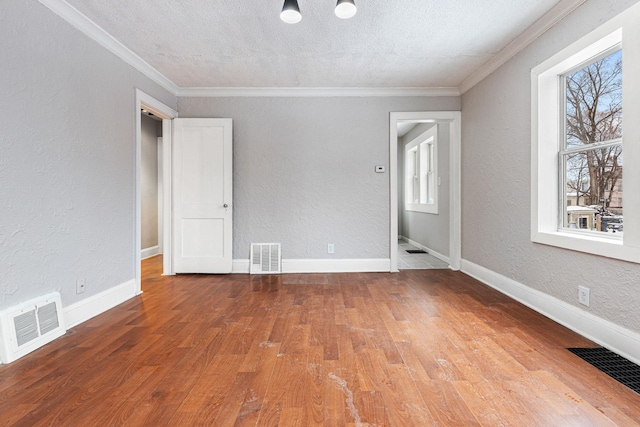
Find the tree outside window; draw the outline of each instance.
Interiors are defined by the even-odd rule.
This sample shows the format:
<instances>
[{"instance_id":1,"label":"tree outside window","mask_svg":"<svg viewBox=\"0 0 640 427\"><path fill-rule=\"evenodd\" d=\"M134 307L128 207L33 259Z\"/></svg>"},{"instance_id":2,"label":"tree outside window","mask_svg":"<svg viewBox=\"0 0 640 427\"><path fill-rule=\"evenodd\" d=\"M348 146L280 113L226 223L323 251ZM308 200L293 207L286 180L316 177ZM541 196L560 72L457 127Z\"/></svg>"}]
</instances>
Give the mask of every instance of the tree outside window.
<instances>
[{"instance_id":1,"label":"tree outside window","mask_svg":"<svg viewBox=\"0 0 640 427\"><path fill-rule=\"evenodd\" d=\"M622 151L622 50L617 50L593 62L563 76L565 84L565 137L564 146L560 153L564 175L563 187L566 194L563 212L564 228L584 228L601 231L607 231L607 224L614 216L621 221L622 205L616 206L622 199L621 185L623 160ZM573 212L579 212L574 208L568 211L569 197L574 198L572 205L583 206L582 214L592 211L597 219L586 228L582 222L577 224Z\"/></svg>"}]
</instances>

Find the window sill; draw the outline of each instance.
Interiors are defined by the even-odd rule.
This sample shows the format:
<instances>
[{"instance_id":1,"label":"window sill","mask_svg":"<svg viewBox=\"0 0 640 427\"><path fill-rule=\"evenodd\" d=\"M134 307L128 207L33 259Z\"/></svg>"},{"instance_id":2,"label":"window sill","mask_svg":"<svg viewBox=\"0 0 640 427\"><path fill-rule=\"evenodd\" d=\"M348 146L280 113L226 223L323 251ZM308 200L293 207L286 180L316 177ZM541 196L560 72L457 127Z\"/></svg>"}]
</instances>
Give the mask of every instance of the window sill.
<instances>
[{"instance_id":1,"label":"window sill","mask_svg":"<svg viewBox=\"0 0 640 427\"><path fill-rule=\"evenodd\" d=\"M625 246L622 240L611 237L600 237L588 234L582 235L583 234L564 231L550 232L543 232L539 231L532 233L531 238L533 242L591 254L636 263L640 263L640 248Z\"/></svg>"},{"instance_id":2,"label":"window sill","mask_svg":"<svg viewBox=\"0 0 640 427\"><path fill-rule=\"evenodd\" d=\"M438 209L437 205L433 204L432 205L422 204L409 204L405 205L405 210L408 211L425 213L438 215Z\"/></svg>"}]
</instances>

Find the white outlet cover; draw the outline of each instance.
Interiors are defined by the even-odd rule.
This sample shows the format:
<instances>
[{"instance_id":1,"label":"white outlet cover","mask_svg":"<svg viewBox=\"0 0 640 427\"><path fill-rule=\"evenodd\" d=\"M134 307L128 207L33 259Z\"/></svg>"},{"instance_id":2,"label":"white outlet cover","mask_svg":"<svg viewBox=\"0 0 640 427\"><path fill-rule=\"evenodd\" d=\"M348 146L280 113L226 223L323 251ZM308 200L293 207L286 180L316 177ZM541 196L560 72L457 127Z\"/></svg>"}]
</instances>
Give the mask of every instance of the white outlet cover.
<instances>
[{"instance_id":1,"label":"white outlet cover","mask_svg":"<svg viewBox=\"0 0 640 427\"><path fill-rule=\"evenodd\" d=\"M84 292L86 284L85 279L78 279L76 283L76 293L79 294Z\"/></svg>"},{"instance_id":2,"label":"white outlet cover","mask_svg":"<svg viewBox=\"0 0 640 427\"><path fill-rule=\"evenodd\" d=\"M587 307L590 306L590 292L589 288L583 286L579 286L578 296L578 300L580 304L587 306Z\"/></svg>"}]
</instances>

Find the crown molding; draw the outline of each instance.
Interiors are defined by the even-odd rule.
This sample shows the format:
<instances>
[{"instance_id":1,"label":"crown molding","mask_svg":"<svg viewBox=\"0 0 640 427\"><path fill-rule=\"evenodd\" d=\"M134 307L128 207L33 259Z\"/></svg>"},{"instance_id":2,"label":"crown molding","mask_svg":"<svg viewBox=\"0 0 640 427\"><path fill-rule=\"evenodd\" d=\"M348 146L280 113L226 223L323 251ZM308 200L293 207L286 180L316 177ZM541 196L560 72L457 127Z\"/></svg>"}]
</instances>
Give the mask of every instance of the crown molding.
<instances>
[{"instance_id":1,"label":"crown molding","mask_svg":"<svg viewBox=\"0 0 640 427\"><path fill-rule=\"evenodd\" d=\"M64 0L39 0L40 3L45 6L86 35L113 53L127 63L173 94L175 95L179 89L175 84L136 54L121 43L94 22Z\"/></svg>"},{"instance_id":2,"label":"crown molding","mask_svg":"<svg viewBox=\"0 0 640 427\"><path fill-rule=\"evenodd\" d=\"M534 41L580 6L588 0L563 0L518 36L490 60L463 81L458 88L460 94L463 94L488 76Z\"/></svg>"},{"instance_id":3,"label":"crown molding","mask_svg":"<svg viewBox=\"0 0 640 427\"><path fill-rule=\"evenodd\" d=\"M186 87L178 89L177 95L181 97L383 97L432 96L459 96L460 94L456 87L440 87L436 88L416 87L376 88L346 87L240 87L233 88L215 87Z\"/></svg>"}]
</instances>

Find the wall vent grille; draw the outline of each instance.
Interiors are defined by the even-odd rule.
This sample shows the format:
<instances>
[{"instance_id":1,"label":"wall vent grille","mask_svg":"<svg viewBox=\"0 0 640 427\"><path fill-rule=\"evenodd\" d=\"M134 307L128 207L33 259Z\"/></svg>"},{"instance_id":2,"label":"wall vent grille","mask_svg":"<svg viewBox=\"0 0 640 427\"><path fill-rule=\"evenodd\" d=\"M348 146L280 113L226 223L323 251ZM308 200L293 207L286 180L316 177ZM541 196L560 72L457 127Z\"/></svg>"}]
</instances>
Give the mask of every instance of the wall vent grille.
<instances>
[{"instance_id":1,"label":"wall vent grille","mask_svg":"<svg viewBox=\"0 0 640 427\"><path fill-rule=\"evenodd\" d=\"M281 273L281 243L252 243L251 248L250 274L270 274Z\"/></svg>"},{"instance_id":2,"label":"wall vent grille","mask_svg":"<svg viewBox=\"0 0 640 427\"><path fill-rule=\"evenodd\" d=\"M61 304L61 298L59 293L52 293L36 299L28 301L0 312L0 362L9 363L48 343L66 332L63 323Z\"/></svg>"}]
</instances>

